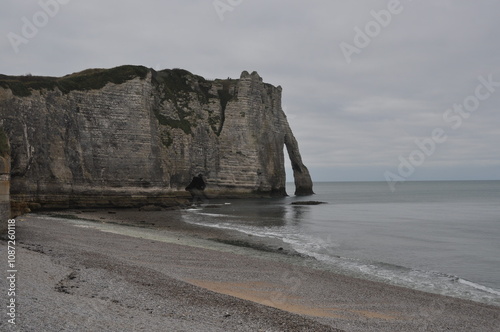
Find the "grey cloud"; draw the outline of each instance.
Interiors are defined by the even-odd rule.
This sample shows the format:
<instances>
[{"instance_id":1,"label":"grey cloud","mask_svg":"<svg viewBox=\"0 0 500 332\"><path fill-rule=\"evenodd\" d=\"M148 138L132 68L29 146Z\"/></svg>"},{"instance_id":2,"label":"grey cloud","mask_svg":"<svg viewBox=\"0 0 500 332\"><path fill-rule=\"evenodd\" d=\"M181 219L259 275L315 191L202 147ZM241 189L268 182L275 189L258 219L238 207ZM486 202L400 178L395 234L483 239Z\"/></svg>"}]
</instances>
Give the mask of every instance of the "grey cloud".
<instances>
[{"instance_id":1,"label":"grey cloud","mask_svg":"<svg viewBox=\"0 0 500 332\"><path fill-rule=\"evenodd\" d=\"M389 1L278 1L250 0L242 2L220 20L211 1L166 1L147 0L69 1L27 45L21 45L19 54L14 53L7 38L9 32L21 33L23 15L29 18L40 9L38 2L5 0L0 11L0 45L2 57L0 73L15 74L63 75L90 67L111 67L124 64L141 64L158 69L180 67L209 78L224 77L238 77L242 70L257 70L265 81L283 87L283 101L289 120L302 148L305 163L311 165L312 175L318 179L347 180L383 180L383 171L397 167L398 157L408 155L415 147L414 140L428 138L434 128L444 128L449 138L425 162L415 174L415 179L435 179L440 176L469 179L488 175L500 180L500 174L492 170L500 165L500 132L495 128L499 125L500 88L493 94L455 131L442 118L446 110L473 93L480 75L490 75L500 82L500 45L496 42L500 24L497 18L500 4L494 0L468 1L400 1L404 9L364 48L347 63L339 46L341 42L353 43L356 26L361 28L374 19L371 12L386 9Z\"/></svg>"}]
</instances>

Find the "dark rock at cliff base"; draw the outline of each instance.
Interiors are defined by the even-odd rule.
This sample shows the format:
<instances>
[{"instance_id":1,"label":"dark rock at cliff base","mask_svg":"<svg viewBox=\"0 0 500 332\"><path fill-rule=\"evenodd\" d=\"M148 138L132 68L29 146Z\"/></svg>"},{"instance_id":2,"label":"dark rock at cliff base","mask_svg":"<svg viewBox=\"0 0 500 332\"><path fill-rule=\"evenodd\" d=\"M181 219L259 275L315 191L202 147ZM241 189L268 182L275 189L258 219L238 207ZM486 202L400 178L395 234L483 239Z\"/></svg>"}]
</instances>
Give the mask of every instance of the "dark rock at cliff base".
<instances>
[{"instance_id":1,"label":"dark rock at cliff base","mask_svg":"<svg viewBox=\"0 0 500 332\"><path fill-rule=\"evenodd\" d=\"M286 146L293 168L297 195L313 194L310 175L301 158L297 142L290 128L281 106L281 88L265 83L256 72L243 72L240 79L222 79L208 80L181 69L157 71L140 66L123 66L111 69L91 69L61 77L13 76L0 75L0 118L12 150L11 197L17 202L40 203L42 208L111 207L140 207L146 205L166 206L179 204L190 196L184 189L194 176L201 173L206 181L205 196L212 198L286 195L285 188L284 146Z\"/></svg>"},{"instance_id":2,"label":"dark rock at cliff base","mask_svg":"<svg viewBox=\"0 0 500 332\"><path fill-rule=\"evenodd\" d=\"M327 202L315 201L298 201L296 202L292 202L291 205L316 205L327 204Z\"/></svg>"},{"instance_id":3,"label":"dark rock at cliff base","mask_svg":"<svg viewBox=\"0 0 500 332\"><path fill-rule=\"evenodd\" d=\"M148 212L161 211L163 210L161 206L153 205L146 205L139 208L140 211Z\"/></svg>"}]
</instances>

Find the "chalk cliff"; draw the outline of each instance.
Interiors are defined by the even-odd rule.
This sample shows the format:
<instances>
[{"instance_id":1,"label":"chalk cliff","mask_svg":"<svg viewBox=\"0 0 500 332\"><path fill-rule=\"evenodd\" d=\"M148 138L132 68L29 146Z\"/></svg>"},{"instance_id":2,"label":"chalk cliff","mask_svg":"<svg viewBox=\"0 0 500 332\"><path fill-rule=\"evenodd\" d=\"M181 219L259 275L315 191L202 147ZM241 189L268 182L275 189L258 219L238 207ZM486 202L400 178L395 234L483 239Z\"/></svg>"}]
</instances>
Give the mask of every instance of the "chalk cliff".
<instances>
[{"instance_id":1,"label":"chalk cliff","mask_svg":"<svg viewBox=\"0 0 500 332\"><path fill-rule=\"evenodd\" d=\"M10 148L8 138L3 129L0 126L0 238L6 235L6 231L8 227L8 221L11 216L10 203Z\"/></svg>"},{"instance_id":2,"label":"chalk cliff","mask_svg":"<svg viewBox=\"0 0 500 332\"><path fill-rule=\"evenodd\" d=\"M10 140L11 154L11 199L39 204L45 207L107 206L131 206L145 204L170 204L185 194L184 189L194 175L202 173L206 179L208 196L285 195L284 145L293 165L297 194L312 194L312 183L307 168L303 165L297 144L281 106L281 88L264 83L257 73L243 72L240 79L208 80L181 69L157 71L139 66L123 66L106 70L92 69L58 78L25 76L17 77L0 75L0 123Z\"/></svg>"}]
</instances>

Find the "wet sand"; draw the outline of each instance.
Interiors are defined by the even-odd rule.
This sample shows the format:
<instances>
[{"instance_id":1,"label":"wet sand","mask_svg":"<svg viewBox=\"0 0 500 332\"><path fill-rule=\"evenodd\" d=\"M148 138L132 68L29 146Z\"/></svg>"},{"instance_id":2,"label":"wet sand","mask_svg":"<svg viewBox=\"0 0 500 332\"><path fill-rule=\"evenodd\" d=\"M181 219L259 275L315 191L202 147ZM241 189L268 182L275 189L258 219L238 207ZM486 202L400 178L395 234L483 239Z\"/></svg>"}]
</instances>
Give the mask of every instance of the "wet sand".
<instances>
[{"instance_id":1,"label":"wet sand","mask_svg":"<svg viewBox=\"0 0 500 332\"><path fill-rule=\"evenodd\" d=\"M256 250L222 244L230 234L186 225L171 212L167 221L163 212L140 212L127 210L73 211L78 218L98 220L93 222L83 220L69 221L64 219L34 215L23 216L17 219L18 293L18 316L16 329L8 325L5 317L0 323L0 331L130 331L139 330L162 331L442 331L498 331L500 324L500 307L493 306L431 294L311 269L280 258L289 256L273 244L267 243L266 251L260 257ZM216 246L206 246L207 238L220 240ZM2 253L6 248L6 242L0 242ZM1 287L7 282L2 278Z\"/></svg>"}]
</instances>

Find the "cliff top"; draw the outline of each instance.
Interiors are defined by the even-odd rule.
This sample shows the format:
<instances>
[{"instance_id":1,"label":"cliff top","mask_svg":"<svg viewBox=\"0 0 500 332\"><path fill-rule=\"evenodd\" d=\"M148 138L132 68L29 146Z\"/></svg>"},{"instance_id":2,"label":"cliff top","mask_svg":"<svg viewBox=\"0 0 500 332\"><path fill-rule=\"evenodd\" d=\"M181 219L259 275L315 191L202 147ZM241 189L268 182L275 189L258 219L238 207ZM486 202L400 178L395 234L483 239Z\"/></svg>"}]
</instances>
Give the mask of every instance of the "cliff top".
<instances>
[{"instance_id":1,"label":"cliff top","mask_svg":"<svg viewBox=\"0 0 500 332\"><path fill-rule=\"evenodd\" d=\"M27 96L31 95L31 90L39 90L44 89L53 90L57 88L64 93L68 93L74 90L85 90L100 89L110 82L117 84L123 83L136 77L145 78L150 69L143 66L136 66L126 65L109 69L90 69L60 77L34 76L29 75L19 76L14 76L0 75L0 87L11 89L14 95L19 96Z\"/></svg>"},{"instance_id":2,"label":"cliff top","mask_svg":"<svg viewBox=\"0 0 500 332\"><path fill-rule=\"evenodd\" d=\"M14 95L21 97L30 96L32 90L40 90L44 89L51 90L58 88L62 93L66 94L72 91L81 91L99 89L103 88L107 83L121 84L137 77L144 79L151 70L154 74L154 79L166 83L169 88L173 90L191 90L190 84L185 78L190 77L198 82L202 84L212 82L227 84L234 83L238 79L219 79L209 80L183 69L174 68L157 71L144 66L125 65L109 69L88 69L61 77L23 75L17 76L11 76L0 74L0 87L11 90ZM251 74L244 70L241 75L240 79L256 79L262 82L262 79L256 71Z\"/></svg>"}]
</instances>

